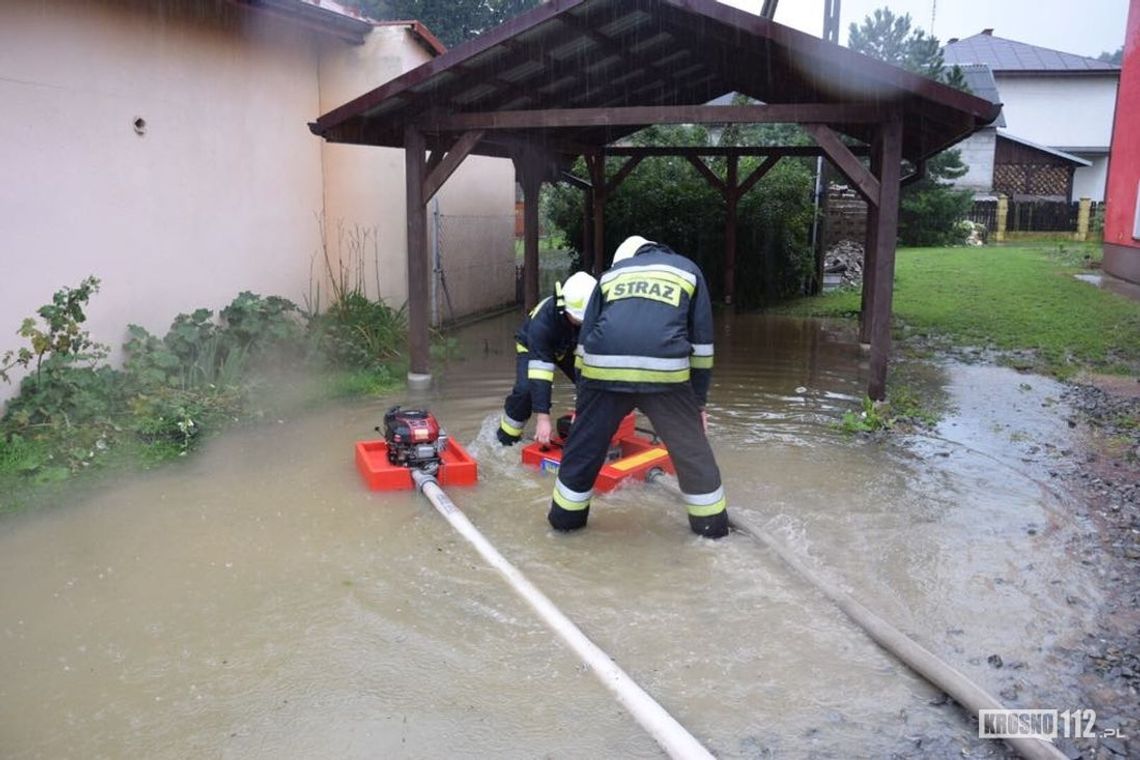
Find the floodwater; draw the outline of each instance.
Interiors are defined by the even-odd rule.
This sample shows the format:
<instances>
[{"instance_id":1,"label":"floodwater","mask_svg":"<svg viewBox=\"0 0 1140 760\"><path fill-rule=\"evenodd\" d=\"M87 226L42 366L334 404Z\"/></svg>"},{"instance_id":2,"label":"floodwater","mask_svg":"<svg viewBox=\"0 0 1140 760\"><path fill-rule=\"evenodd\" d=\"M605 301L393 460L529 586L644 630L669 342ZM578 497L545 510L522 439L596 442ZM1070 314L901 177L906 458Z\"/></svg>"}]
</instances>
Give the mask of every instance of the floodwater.
<instances>
[{"instance_id":1,"label":"floodwater","mask_svg":"<svg viewBox=\"0 0 1140 760\"><path fill-rule=\"evenodd\" d=\"M352 465L353 442L370 436L388 403L427 404L480 461L480 484L450 494L488 539L690 731L720 757L997 756L1003 748L978 739L968 716L879 648L819 594L743 535L713 542L691 536L683 507L660 486L636 484L596 499L587 531L555 535L544 522L552 480L518 466L518 452L491 444L498 406L513 374L513 316L470 326L461 339L466 356L450 363L433 392L341 406L227 434L184 462L101 488L79 500L0 520L0 756L8 758L194 758L661 757L661 751L598 681L424 500L415 494L366 492ZM1072 707L1073 665L1055 653L1082 636L1082 621L1097 609L1096 581L1068 548L1073 537L1062 503L1043 481L1049 445L1062 445L1067 428L1051 405L1060 391L1047 380L987 367L946 366L929 379L960 408L935 434L876 441L844 436L832 424L863 395L867 357L845 329L816 321L740 315L722 320L711 401L711 434L734 514L765 528L868 606L989 689L1024 707ZM555 403L570 404L570 388L559 386Z\"/></svg>"}]
</instances>

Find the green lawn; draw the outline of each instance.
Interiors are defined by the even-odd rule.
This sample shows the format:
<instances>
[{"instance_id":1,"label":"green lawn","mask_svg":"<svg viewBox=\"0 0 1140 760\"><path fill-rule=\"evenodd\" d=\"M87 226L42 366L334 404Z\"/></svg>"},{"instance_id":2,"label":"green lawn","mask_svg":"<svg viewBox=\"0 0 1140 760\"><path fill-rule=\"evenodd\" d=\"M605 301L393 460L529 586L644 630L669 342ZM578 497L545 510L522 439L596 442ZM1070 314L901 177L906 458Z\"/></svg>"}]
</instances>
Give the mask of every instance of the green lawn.
<instances>
[{"instance_id":1,"label":"green lawn","mask_svg":"<svg viewBox=\"0 0 1140 760\"><path fill-rule=\"evenodd\" d=\"M947 339L958 345L1034 351L1040 368L1066 378L1083 368L1105 372L1133 372L1140 369L1140 304L1075 279L1089 256L1091 261L1100 260L1099 246L1051 243L969 248L900 249L897 258L894 303L897 336L900 324L909 328L901 335L904 346L912 336ZM844 291L798 300L774 308L772 312L806 316L858 316L859 292Z\"/></svg>"}]
</instances>

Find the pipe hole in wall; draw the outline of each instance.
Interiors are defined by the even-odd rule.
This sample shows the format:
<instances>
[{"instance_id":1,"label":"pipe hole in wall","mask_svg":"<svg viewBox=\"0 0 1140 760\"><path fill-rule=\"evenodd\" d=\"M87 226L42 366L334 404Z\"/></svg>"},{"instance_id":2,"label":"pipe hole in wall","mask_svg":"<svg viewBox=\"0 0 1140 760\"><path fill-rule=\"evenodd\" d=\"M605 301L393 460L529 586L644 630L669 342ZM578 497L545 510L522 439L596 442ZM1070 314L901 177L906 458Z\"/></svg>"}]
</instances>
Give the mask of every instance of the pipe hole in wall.
<instances>
[{"instance_id":1,"label":"pipe hole in wall","mask_svg":"<svg viewBox=\"0 0 1140 760\"><path fill-rule=\"evenodd\" d=\"M147 125L146 120L141 117L136 117L132 123L134 130L138 136L142 136L146 133Z\"/></svg>"}]
</instances>

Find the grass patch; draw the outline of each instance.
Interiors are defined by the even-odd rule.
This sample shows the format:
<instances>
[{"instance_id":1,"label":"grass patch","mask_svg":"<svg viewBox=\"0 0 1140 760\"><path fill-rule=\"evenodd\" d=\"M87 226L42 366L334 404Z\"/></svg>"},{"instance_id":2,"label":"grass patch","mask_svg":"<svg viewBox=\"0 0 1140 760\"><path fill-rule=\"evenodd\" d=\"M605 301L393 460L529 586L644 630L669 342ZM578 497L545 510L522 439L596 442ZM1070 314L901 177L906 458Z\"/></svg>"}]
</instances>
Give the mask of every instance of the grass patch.
<instances>
[{"instance_id":1,"label":"grass patch","mask_svg":"<svg viewBox=\"0 0 1140 760\"><path fill-rule=\"evenodd\" d=\"M1072 276L1099 258L1099 246L1073 243L964 248L899 249L897 258L894 308L902 344L943 339L954 345L990 348L1008 352L1029 350L1036 358L1033 368L1066 378L1085 368L1112 373L1128 373L1140 369L1140 303L1078 281ZM798 316L858 317L861 295L854 290L801 299L773 308L772 312Z\"/></svg>"}]
</instances>

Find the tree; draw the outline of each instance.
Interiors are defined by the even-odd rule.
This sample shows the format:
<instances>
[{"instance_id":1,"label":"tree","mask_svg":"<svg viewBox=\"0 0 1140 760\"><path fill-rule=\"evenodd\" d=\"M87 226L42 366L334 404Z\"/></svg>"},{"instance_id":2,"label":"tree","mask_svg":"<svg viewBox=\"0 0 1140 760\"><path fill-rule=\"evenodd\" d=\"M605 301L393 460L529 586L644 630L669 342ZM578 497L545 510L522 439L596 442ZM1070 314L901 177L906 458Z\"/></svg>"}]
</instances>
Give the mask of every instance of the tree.
<instances>
[{"instance_id":1,"label":"tree","mask_svg":"<svg viewBox=\"0 0 1140 760\"><path fill-rule=\"evenodd\" d=\"M946 150L927 160L925 177L905 187L901 193L899 217L899 241L905 245L943 245L962 241L965 235L959 224L966 216L972 203L972 193L953 189L952 185L945 181L963 176L968 170L958 150ZM849 48L964 91L969 91L960 66L946 67L939 40L913 25L909 14L897 16L887 8L876 9L860 26L852 23L849 28Z\"/></svg>"},{"instance_id":2,"label":"tree","mask_svg":"<svg viewBox=\"0 0 1140 760\"><path fill-rule=\"evenodd\" d=\"M1097 60L1118 65L1122 65L1123 53L1123 45L1114 52L1105 51L1097 56Z\"/></svg>"},{"instance_id":3,"label":"tree","mask_svg":"<svg viewBox=\"0 0 1140 760\"><path fill-rule=\"evenodd\" d=\"M940 41L935 36L929 36L921 28L913 27L910 15L897 16L888 8L877 9L860 24L850 23L848 47L853 50L927 77L966 90L965 82L959 66L946 67Z\"/></svg>"},{"instance_id":4,"label":"tree","mask_svg":"<svg viewBox=\"0 0 1140 760\"><path fill-rule=\"evenodd\" d=\"M379 20L402 20L413 19L423 22L448 48L469 39L538 4L538 0L356 0L355 5L366 15Z\"/></svg>"}]
</instances>

